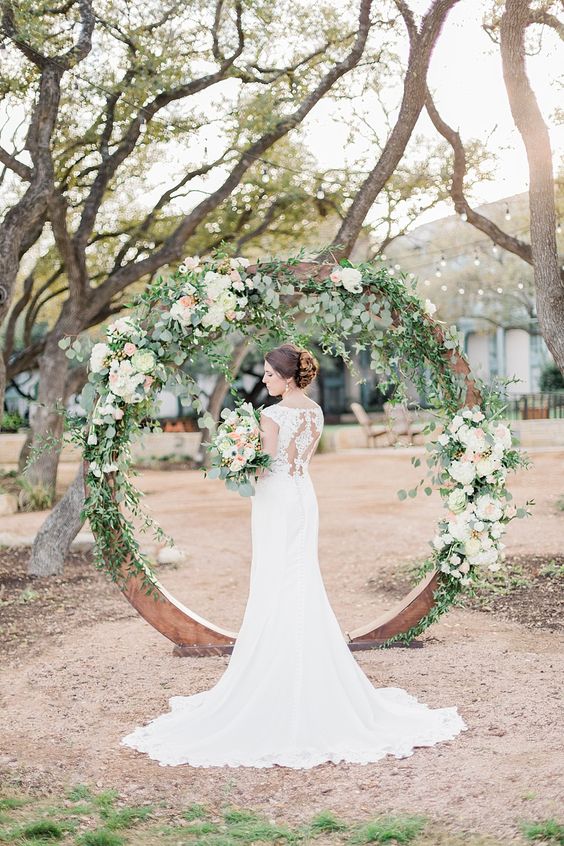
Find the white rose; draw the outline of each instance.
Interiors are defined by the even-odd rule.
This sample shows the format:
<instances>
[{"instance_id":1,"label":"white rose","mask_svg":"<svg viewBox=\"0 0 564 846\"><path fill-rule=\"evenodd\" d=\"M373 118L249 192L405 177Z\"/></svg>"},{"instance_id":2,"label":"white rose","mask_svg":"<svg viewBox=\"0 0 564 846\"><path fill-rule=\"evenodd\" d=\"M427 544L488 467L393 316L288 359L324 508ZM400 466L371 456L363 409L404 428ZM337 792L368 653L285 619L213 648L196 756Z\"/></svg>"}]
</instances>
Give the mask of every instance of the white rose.
<instances>
[{"instance_id":1,"label":"white rose","mask_svg":"<svg viewBox=\"0 0 564 846\"><path fill-rule=\"evenodd\" d=\"M200 261L200 257L196 255L192 257L186 257L183 262L186 267L188 271L196 271L201 270Z\"/></svg>"},{"instance_id":2,"label":"white rose","mask_svg":"<svg viewBox=\"0 0 564 846\"><path fill-rule=\"evenodd\" d=\"M512 443L511 431L508 427L500 423L495 426L490 428L491 433L493 436L496 442L501 444L506 449L511 447Z\"/></svg>"},{"instance_id":3,"label":"white rose","mask_svg":"<svg viewBox=\"0 0 564 846\"><path fill-rule=\"evenodd\" d=\"M428 298L424 302L423 309L426 314L431 317L434 315L437 309L436 305Z\"/></svg>"},{"instance_id":4,"label":"white rose","mask_svg":"<svg viewBox=\"0 0 564 846\"><path fill-rule=\"evenodd\" d=\"M348 267L341 268L341 283L346 290L352 293L358 293L362 292L362 274L356 269Z\"/></svg>"},{"instance_id":5,"label":"white rose","mask_svg":"<svg viewBox=\"0 0 564 846\"><path fill-rule=\"evenodd\" d=\"M212 300L216 300L222 292L228 289L231 285L231 281L229 277L218 273L214 271L208 271L204 277L204 282L207 297Z\"/></svg>"},{"instance_id":6,"label":"white rose","mask_svg":"<svg viewBox=\"0 0 564 846\"><path fill-rule=\"evenodd\" d=\"M463 511L466 506L466 497L464 493L461 489L456 489L450 493L448 497L448 506L451 511L457 514Z\"/></svg>"},{"instance_id":7,"label":"white rose","mask_svg":"<svg viewBox=\"0 0 564 846\"><path fill-rule=\"evenodd\" d=\"M113 334L130 336L139 332L139 328L130 317L126 317L122 318L119 318L107 327L107 334Z\"/></svg>"},{"instance_id":8,"label":"white rose","mask_svg":"<svg viewBox=\"0 0 564 846\"><path fill-rule=\"evenodd\" d=\"M464 548L465 555L470 556L476 556L480 553L482 548L479 539L472 537L465 541Z\"/></svg>"},{"instance_id":9,"label":"white rose","mask_svg":"<svg viewBox=\"0 0 564 846\"><path fill-rule=\"evenodd\" d=\"M217 305L224 311L229 311L233 309L237 303L237 298L234 292L229 290L222 291L217 299Z\"/></svg>"},{"instance_id":10,"label":"white rose","mask_svg":"<svg viewBox=\"0 0 564 846\"><path fill-rule=\"evenodd\" d=\"M447 469L450 476L456 481L464 485L470 484L475 479L475 469L473 464L468 461L453 460Z\"/></svg>"},{"instance_id":11,"label":"white rose","mask_svg":"<svg viewBox=\"0 0 564 846\"><path fill-rule=\"evenodd\" d=\"M230 259L230 265L232 269L247 268L250 264L250 260L243 257L235 257Z\"/></svg>"},{"instance_id":12,"label":"white rose","mask_svg":"<svg viewBox=\"0 0 564 846\"><path fill-rule=\"evenodd\" d=\"M90 369L93 373L97 373L104 369L106 359L111 353L109 346L104 343L96 343L92 349L90 359Z\"/></svg>"},{"instance_id":13,"label":"white rose","mask_svg":"<svg viewBox=\"0 0 564 846\"><path fill-rule=\"evenodd\" d=\"M202 320L202 325L212 327L216 327L220 325L225 318L225 314L223 310L218 306L214 305L203 315Z\"/></svg>"},{"instance_id":14,"label":"white rose","mask_svg":"<svg viewBox=\"0 0 564 846\"><path fill-rule=\"evenodd\" d=\"M491 456L486 456L478 461L476 464L476 475L481 476L488 476L490 475L499 468L500 464L499 460L496 459Z\"/></svg>"},{"instance_id":15,"label":"white rose","mask_svg":"<svg viewBox=\"0 0 564 846\"><path fill-rule=\"evenodd\" d=\"M477 498L475 505L477 517L482 520L486 520L492 522L496 522L500 520L503 515L503 510L499 502L488 494L483 494Z\"/></svg>"},{"instance_id":16,"label":"white rose","mask_svg":"<svg viewBox=\"0 0 564 846\"><path fill-rule=\"evenodd\" d=\"M449 430L456 433L457 429L464 423L462 416L457 414L452 420L448 427Z\"/></svg>"}]
</instances>

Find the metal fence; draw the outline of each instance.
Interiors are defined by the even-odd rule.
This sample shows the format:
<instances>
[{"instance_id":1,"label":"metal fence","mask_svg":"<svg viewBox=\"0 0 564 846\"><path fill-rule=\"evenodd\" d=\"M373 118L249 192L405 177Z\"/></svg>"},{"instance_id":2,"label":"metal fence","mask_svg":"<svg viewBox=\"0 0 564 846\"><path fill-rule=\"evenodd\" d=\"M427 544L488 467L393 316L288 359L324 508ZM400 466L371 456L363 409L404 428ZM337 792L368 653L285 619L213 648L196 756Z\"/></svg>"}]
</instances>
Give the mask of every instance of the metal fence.
<instances>
[{"instance_id":1,"label":"metal fence","mask_svg":"<svg viewBox=\"0 0 564 846\"><path fill-rule=\"evenodd\" d=\"M511 396L508 398L505 416L511 419L553 419L564 418L564 390L560 391L532 393Z\"/></svg>"}]
</instances>

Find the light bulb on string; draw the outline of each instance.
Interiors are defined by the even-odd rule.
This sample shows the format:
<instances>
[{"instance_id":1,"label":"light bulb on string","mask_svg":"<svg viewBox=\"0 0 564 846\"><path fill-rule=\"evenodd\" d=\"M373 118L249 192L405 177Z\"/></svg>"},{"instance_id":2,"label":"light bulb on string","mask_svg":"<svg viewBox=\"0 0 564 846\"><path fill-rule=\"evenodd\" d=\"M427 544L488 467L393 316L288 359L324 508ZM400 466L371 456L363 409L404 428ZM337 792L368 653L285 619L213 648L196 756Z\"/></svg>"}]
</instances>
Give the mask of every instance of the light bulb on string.
<instances>
[{"instance_id":1,"label":"light bulb on string","mask_svg":"<svg viewBox=\"0 0 564 846\"><path fill-rule=\"evenodd\" d=\"M322 188L319 188L316 194L316 198L319 199L323 199L325 198L325 194Z\"/></svg>"},{"instance_id":2,"label":"light bulb on string","mask_svg":"<svg viewBox=\"0 0 564 846\"><path fill-rule=\"evenodd\" d=\"M431 283L429 279L425 279L423 284L426 286L430 286Z\"/></svg>"},{"instance_id":3,"label":"light bulb on string","mask_svg":"<svg viewBox=\"0 0 564 846\"><path fill-rule=\"evenodd\" d=\"M261 181L264 183L268 183L270 179L266 166L263 166L262 170L262 174Z\"/></svg>"},{"instance_id":4,"label":"light bulb on string","mask_svg":"<svg viewBox=\"0 0 564 846\"><path fill-rule=\"evenodd\" d=\"M441 290L444 292L448 291L447 290L447 285L443 284L442 286L441 284Z\"/></svg>"},{"instance_id":5,"label":"light bulb on string","mask_svg":"<svg viewBox=\"0 0 564 846\"><path fill-rule=\"evenodd\" d=\"M468 218L467 213L464 211L463 211L460 216L462 221L465 222L467 222Z\"/></svg>"},{"instance_id":6,"label":"light bulb on string","mask_svg":"<svg viewBox=\"0 0 564 846\"><path fill-rule=\"evenodd\" d=\"M506 221L510 221L511 219L511 215L510 211L509 206L510 205L506 204L505 219Z\"/></svg>"},{"instance_id":7,"label":"light bulb on string","mask_svg":"<svg viewBox=\"0 0 564 846\"><path fill-rule=\"evenodd\" d=\"M498 245L494 242L492 245L492 251L494 255L497 255L498 253Z\"/></svg>"},{"instance_id":8,"label":"light bulb on string","mask_svg":"<svg viewBox=\"0 0 564 846\"><path fill-rule=\"evenodd\" d=\"M465 289L462 287L458 289L459 294L463 295L465 293Z\"/></svg>"},{"instance_id":9,"label":"light bulb on string","mask_svg":"<svg viewBox=\"0 0 564 846\"><path fill-rule=\"evenodd\" d=\"M498 294L502 294L503 292L503 288L499 287L496 289Z\"/></svg>"},{"instance_id":10,"label":"light bulb on string","mask_svg":"<svg viewBox=\"0 0 564 846\"><path fill-rule=\"evenodd\" d=\"M518 283L518 286L517 286L519 290L523 290L524 286L522 282Z\"/></svg>"},{"instance_id":11,"label":"light bulb on string","mask_svg":"<svg viewBox=\"0 0 564 846\"><path fill-rule=\"evenodd\" d=\"M480 288L479 290L478 288L478 295L482 296L484 294L484 290Z\"/></svg>"},{"instance_id":12,"label":"light bulb on string","mask_svg":"<svg viewBox=\"0 0 564 846\"><path fill-rule=\"evenodd\" d=\"M440 278L442 275L440 268L437 266L435 273L435 276L438 278Z\"/></svg>"},{"instance_id":13,"label":"light bulb on string","mask_svg":"<svg viewBox=\"0 0 564 846\"><path fill-rule=\"evenodd\" d=\"M480 266L480 259L476 250L474 257L474 265L476 266Z\"/></svg>"},{"instance_id":14,"label":"light bulb on string","mask_svg":"<svg viewBox=\"0 0 564 846\"><path fill-rule=\"evenodd\" d=\"M442 254L440 262L441 266L446 266L446 259L444 255L445 254Z\"/></svg>"},{"instance_id":15,"label":"light bulb on string","mask_svg":"<svg viewBox=\"0 0 564 846\"><path fill-rule=\"evenodd\" d=\"M557 234L561 234L562 232L562 228L560 220L558 220L556 228L556 232Z\"/></svg>"},{"instance_id":16,"label":"light bulb on string","mask_svg":"<svg viewBox=\"0 0 564 846\"><path fill-rule=\"evenodd\" d=\"M394 266L395 271L396 270L400 270L401 269L401 265L398 263L397 262Z\"/></svg>"}]
</instances>

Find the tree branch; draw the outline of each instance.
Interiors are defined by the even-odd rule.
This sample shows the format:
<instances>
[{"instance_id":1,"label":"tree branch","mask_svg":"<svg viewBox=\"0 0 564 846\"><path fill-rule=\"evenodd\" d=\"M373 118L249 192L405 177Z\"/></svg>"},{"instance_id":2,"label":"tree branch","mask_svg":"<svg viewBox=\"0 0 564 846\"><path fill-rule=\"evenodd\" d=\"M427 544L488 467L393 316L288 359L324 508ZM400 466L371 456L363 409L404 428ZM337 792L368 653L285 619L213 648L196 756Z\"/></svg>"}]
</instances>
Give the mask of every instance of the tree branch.
<instances>
[{"instance_id":1,"label":"tree branch","mask_svg":"<svg viewBox=\"0 0 564 846\"><path fill-rule=\"evenodd\" d=\"M160 249L141 261L132 263L111 274L105 282L96 289L96 298L111 299L121 290L149 273L180 257L186 241L208 214L226 198L240 182L243 175L254 163L255 159L276 143L281 138L302 122L305 117L335 83L358 63L363 52L370 27L370 12L372 0L361 0L359 15L359 27L355 41L348 55L331 68L312 92L307 96L293 113L279 120L271 130L266 133L245 151L223 184L192 210L183 220ZM450 4L459 0L449 0Z\"/></svg>"},{"instance_id":2,"label":"tree branch","mask_svg":"<svg viewBox=\"0 0 564 846\"><path fill-rule=\"evenodd\" d=\"M425 102L427 73L432 52L448 13L461 0L435 0L421 22L421 26L418 31L411 11L404 0L395 0L404 19L410 40L410 48L402 100L397 119L376 165L362 184L351 204L335 238L333 243L341 245L335 258L349 255L358 237L367 214L381 190L393 173L404 153ZM324 260L322 253L316 260Z\"/></svg>"},{"instance_id":3,"label":"tree branch","mask_svg":"<svg viewBox=\"0 0 564 846\"><path fill-rule=\"evenodd\" d=\"M425 104L431 121L441 136L445 138L452 148L454 156L453 171L450 192L456 212L460 214L465 213L469 223L487 235L497 244L532 265L532 252L529 244L507 233L491 220L484 215L471 208L464 194L464 181L467 167L465 150L459 134L444 121L439 114L428 89Z\"/></svg>"}]
</instances>

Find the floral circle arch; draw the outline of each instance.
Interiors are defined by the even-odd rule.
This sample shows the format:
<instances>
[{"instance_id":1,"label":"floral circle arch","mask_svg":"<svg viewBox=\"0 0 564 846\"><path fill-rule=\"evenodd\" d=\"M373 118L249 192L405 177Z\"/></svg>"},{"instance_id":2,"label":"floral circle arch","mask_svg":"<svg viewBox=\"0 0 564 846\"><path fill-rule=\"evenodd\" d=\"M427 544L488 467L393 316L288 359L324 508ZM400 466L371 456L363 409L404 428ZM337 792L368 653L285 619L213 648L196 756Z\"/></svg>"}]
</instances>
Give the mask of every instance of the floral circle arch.
<instances>
[{"instance_id":1,"label":"floral circle arch","mask_svg":"<svg viewBox=\"0 0 564 846\"><path fill-rule=\"evenodd\" d=\"M367 351L381 388L395 387L394 402L405 398L405 380L410 379L424 397L434 416L426 430L441 433L425 447L428 479L409 491L397 491L400 498L414 497L421 486L428 495L438 488L446 509L430 542L430 552L416 575L427 581L425 613L410 617L380 642L411 641L471 589L483 570L499 568L504 555L501 538L509 522L530 512L513 506L506 484L507 472L527 464L509 427L500 420L504 409L502 393L473 378L459 344L456 327L445 327L433 319L434 304L417 296L416 282L379 261L354 265L348 262L321 264L305 261L302 253L289 259L265 259L252 266L248 260L217 250L207 261L187 257L174 274L156 279L137 300L130 316L119 318L108 327L106 339L91 350L89 380L81 399L89 414L87 427L81 430L87 496L83 511L95 537L95 564L125 591L132 577L137 583L136 595L166 596L134 536L133 519L143 517L143 528L151 527L160 539L165 535L140 508L140 494L132 483L131 440L155 428L156 400L161 388L174 389L183 404L195 408L200 426L213 428L215 422L201 404L197 382L181 369L197 353L201 353L232 383L231 354L235 341L249 337L262 350L287 340L305 347L313 341L326 353L340 357L355 372L350 349ZM413 457L412 464L419 466L422 459ZM208 632L223 632L209 624ZM162 632L178 642L178 635Z\"/></svg>"}]
</instances>

